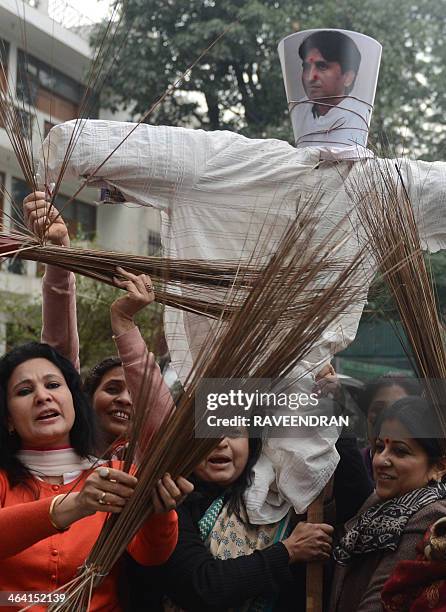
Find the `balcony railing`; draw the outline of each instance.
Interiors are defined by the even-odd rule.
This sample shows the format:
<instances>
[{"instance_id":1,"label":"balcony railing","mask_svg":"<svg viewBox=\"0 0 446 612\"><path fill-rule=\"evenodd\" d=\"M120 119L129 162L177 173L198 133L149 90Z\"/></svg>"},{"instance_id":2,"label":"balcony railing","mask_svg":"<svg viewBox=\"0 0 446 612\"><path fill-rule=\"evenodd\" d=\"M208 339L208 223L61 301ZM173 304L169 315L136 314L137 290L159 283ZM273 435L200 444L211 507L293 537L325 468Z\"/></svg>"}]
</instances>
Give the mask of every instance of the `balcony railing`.
<instances>
[{"instance_id":1,"label":"balcony railing","mask_svg":"<svg viewBox=\"0 0 446 612\"><path fill-rule=\"evenodd\" d=\"M48 15L67 29L78 28L84 26L91 26L94 22L88 15L82 12L72 4L64 0L48 0Z\"/></svg>"},{"instance_id":2,"label":"balcony railing","mask_svg":"<svg viewBox=\"0 0 446 612\"><path fill-rule=\"evenodd\" d=\"M46 13L52 19L67 29L75 31L79 35L88 40L90 26L95 23L90 16L80 10L71 2L64 0L24 0L28 5L41 11Z\"/></svg>"}]
</instances>

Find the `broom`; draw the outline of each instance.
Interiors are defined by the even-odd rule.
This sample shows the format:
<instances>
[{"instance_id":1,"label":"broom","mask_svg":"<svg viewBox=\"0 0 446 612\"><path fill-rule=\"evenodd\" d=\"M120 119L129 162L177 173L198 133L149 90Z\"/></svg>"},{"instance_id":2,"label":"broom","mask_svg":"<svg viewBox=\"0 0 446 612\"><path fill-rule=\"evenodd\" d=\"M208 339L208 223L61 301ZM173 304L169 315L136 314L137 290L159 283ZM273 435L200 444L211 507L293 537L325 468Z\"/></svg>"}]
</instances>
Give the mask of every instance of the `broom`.
<instances>
[{"instance_id":1,"label":"broom","mask_svg":"<svg viewBox=\"0 0 446 612\"><path fill-rule=\"evenodd\" d=\"M427 267L416 222L413 204L406 188L399 163L388 160L379 160L375 163L367 162L356 183L351 186L351 195L356 201L359 216L365 230L372 254L376 259L396 305L411 353L406 351L418 376L424 381L425 392L433 406L440 424L442 437L446 437L446 415L444 411L444 386L442 382L446 377L446 354L444 329L439 317L431 275Z\"/></svg>"},{"instance_id":2,"label":"broom","mask_svg":"<svg viewBox=\"0 0 446 612\"><path fill-rule=\"evenodd\" d=\"M326 327L347 310L354 301L358 286L362 252L338 272L339 262L323 287L319 286L314 292L312 304L302 309L300 318L290 326L283 322L290 301L298 304L302 290L310 294L320 271L343 245L336 244L320 253L311 249L296 250L297 224L293 224L284 237L277 252L263 269L259 281L225 325L220 323L216 337L202 351L189 378L177 409L152 437L149 444L140 444L140 462L136 474L138 482L133 495L120 514L109 518L80 575L62 589L68 594L63 603L53 605L50 610L87 610L92 590L110 570L124 551L128 543L151 512L151 492L162 475L167 471L175 478L180 475L187 476L219 441L195 438L194 409L195 395L203 378L222 378L229 381L235 378L276 378L287 375L317 341ZM301 276L300 272L311 266L314 273ZM140 442L145 437L133 432ZM135 439L132 448L136 449L139 443ZM127 458L127 468L131 461Z\"/></svg>"}]
</instances>

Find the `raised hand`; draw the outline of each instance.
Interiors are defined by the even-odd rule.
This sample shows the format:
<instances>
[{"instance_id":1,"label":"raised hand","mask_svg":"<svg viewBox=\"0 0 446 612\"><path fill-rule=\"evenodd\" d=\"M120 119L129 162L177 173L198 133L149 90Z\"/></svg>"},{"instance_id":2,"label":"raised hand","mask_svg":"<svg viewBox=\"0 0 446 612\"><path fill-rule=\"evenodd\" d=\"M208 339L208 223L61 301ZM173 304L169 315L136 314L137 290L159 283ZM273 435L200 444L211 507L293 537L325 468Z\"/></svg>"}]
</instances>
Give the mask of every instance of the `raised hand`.
<instances>
[{"instance_id":1,"label":"raised hand","mask_svg":"<svg viewBox=\"0 0 446 612\"><path fill-rule=\"evenodd\" d=\"M336 373L336 372L331 364L326 364L323 369L318 372L315 377L315 384L312 391L316 393L321 397L327 397L330 393L335 399L341 391L341 385Z\"/></svg>"},{"instance_id":2,"label":"raised hand","mask_svg":"<svg viewBox=\"0 0 446 612\"><path fill-rule=\"evenodd\" d=\"M127 331L135 325L133 321L134 316L141 310L155 300L155 296L153 287L150 276L144 274L136 275L126 271L118 266L117 271L125 280L114 277L114 282L117 287L126 290L126 294L116 299L112 304L110 309L111 313L111 321L113 332L116 335Z\"/></svg>"},{"instance_id":3,"label":"raised hand","mask_svg":"<svg viewBox=\"0 0 446 612\"><path fill-rule=\"evenodd\" d=\"M62 217L57 209L47 200L44 192L37 191L29 194L23 201L23 207L24 219L27 227L39 238L43 238L55 245L70 246L70 241L67 227Z\"/></svg>"}]
</instances>

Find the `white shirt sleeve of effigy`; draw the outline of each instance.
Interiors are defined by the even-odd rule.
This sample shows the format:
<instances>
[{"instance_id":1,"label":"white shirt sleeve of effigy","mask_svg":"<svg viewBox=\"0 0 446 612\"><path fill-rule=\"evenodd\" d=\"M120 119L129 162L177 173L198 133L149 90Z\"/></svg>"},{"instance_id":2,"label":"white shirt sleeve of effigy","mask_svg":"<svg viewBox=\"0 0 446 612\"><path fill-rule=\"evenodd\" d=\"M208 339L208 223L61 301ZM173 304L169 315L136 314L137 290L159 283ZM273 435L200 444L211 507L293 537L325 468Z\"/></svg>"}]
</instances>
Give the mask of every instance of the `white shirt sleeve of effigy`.
<instances>
[{"instance_id":1,"label":"white shirt sleeve of effigy","mask_svg":"<svg viewBox=\"0 0 446 612\"><path fill-rule=\"evenodd\" d=\"M317 234L313 238L315 248L325 245L328 237L335 228L338 236L346 239L342 254L348 261L358 250L354 216L349 216L352 204L345 191L344 181L351 167L347 162L319 164L321 151L315 148L296 149L284 141L248 139L231 132L209 132L169 127L157 127L141 124L125 141L95 175L121 190L128 201L158 208L162 216L162 241L165 254L177 258L219 260L247 260L254 250L267 256L275 250L285 228L305 199L314 199L315 192L320 192L321 196L312 213L317 221ZM250 518L257 523L267 523L282 519L292 503L297 512L303 512L328 481L338 461L335 445L337 434L335 429L320 432L314 429L285 439L269 439L257 467L253 484L247 496ZM91 174L130 132L135 124L100 121L85 121L67 167L66 178L76 178ZM213 322L205 317L166 308L165 328L173 366L184 380L199 350L212 333ZM307 369L317 371L354 338L367 292L370 269L365 264L363 287L358 287L358 302L330 326L294 375L299 376ZM75 125L69 122L52 129L46 141L48 151L45 163L48 169L47 183L56 179ZM311 388L312 377L302 381L303 389Z\"/></svg>"},{"instance_id":2,"label":"white shirt sleeve of effigy","mask_svg":"<svg viewBox=\"0 0 446 612\"><path fill-rule=\"evenodd\" d=\"M423 248L433 253L446 248L446 164L442 162L413 161L405 159L394 160L400 167L412 203Z\"/></svg>"}]
</instances>

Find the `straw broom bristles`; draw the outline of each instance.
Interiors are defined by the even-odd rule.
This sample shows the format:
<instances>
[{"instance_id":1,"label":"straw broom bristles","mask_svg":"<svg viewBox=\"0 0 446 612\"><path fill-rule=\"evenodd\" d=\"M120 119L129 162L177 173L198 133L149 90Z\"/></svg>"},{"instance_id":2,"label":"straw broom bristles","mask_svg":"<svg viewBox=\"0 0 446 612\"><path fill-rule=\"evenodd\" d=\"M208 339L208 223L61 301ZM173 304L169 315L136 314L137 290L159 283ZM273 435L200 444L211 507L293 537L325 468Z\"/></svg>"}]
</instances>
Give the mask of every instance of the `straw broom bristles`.
<instances>
[{"instance_id":1,"label":"straw broom bristles","mask_svg":"<svg viewBox=\"0 0 446 612\"><path fill-rule=\"evenodd\" d=\"M249 290L257 283L260 275L260 269L258 265L227 261L185 260L174 260L169 258L141 256L115 252L70 248L32 243L19 242L10 236L0 236L0 256L9 256L56 266L116 287L113 279L120 276L116 269L119 266L134 274L149 274L153 281L161 283L156 287L156 300L165 305L213 318L228 317L235 308L235 304L227 305L226 294L229 290ZM326 262L320 273L333 269L334 264ZM173 290L176 286L181 288L181 294ZM209 289L214 290L210 299Z\"/></svg>"},{"instance_id":2,"label":"straw broom bristles","mask_svg":"<svg viewBox=\"0 0 446 612\"><path fill-rule=\"evenodd\" d=\"M200 293L204 293L202 287L229 288L235 277L239 266L233 262L182 261L159 257L148 257L114 252L60 247L51 245L41 245L36 242L20 242L5 234L0 237L0 256L18 258L56 266L116 287L113 278L120 275L115 269L120 266L135 274L149 274L153 281L163 281L168 272L170 278L167 288L162 284L156 287L156 300L166 305L214 318L220 317L224 312L223 301L200 299ZM251 276L251 284L256 277L254 268L250 270L246 269L246 279ZM184 287L180 293L171 290L176 286ZM183 292L189 287L189 296Z\"/></svg>"},{"instance_id":3,"label":"straw broom bristles","mask_svg":"<svg viewBox=\"0 0 446 612\"><path fill-rule=\"evenodd\" d=\"M320 271L341 248L343 243L338 243L324 250L299 248L297 222L284 236L278 251L264 267L255 286L249 293L242 306L236 310L227 324L221 324L216 337L202 351L189 378L177 408L153 436L149 445L141 434L142 420L133 432L131 442L133 455L139 445L141 459L136 474L138 482L133 495L120 514L109 518L80 575L65 591L67 595L65 602L50 607L52 611L87 610L91 591L100 581L102 575L108 573L124 551L129 542L151 512L151 493L162 475L168 471L174 479L180 475L187 476L212 449L217 444L216 440L195 438L194 409L195 394L203 378L235 379L253 377L276 378L286 375L308 352L329 324L351 307L357 292L362 254L360 253L339 272L335 271L326 279L325 286L316 289L312 303L305 299L306 307L300 310L301 316L286 326L284 320L290 302L298 305L302 290L307 294L312 292L312 285L320 283ZM313 273L301 274L310 267Z\"/></svg>"},{"instance_id":4,"label":"straw broom bristles","mask_svg":"<svg viewBox=\"0 0 446 612\"><path fill-rule=\"evenodd\" d=\"M397 162L381 160L372 168L369 161L361 173L357 183L352 186L352 197L356 199L359 216L365 230L372 251L396 304L413 357L409 356L419 377L424 379L425 392L433 405L440 423L443 437L446 437L446 415L444 411L444 381L446 377L446 354L444 329L438 315L435 294L430 273L427 268L417 227L413 206L406 188Z\"/></svg>"},{"instance_id":5,"label":"straw broom bristles","mask_svg":"<svg viewBox=\"0 0 446 612\"><path fill-rule=\"evenodd\" d=\"M16 257L59 267L115 286L113 277L120 276L115 269L120 266L135 274L148 274L157 283L156 300L163 304L216 319L229 317L242 302L246 294L257 284L263 269L260 262L265 259L262 251L266 248L260 241L249 261L201 260L181 260L159 257L142 256L118 252L62 247L43 243L26 231L11 231L6 229L0 232L0 256ZM305 267L301 261L299 282L302 286L299 302L290 302L286 314L286 321L299 317L301 308L307 308L307 302L314 299L315 286L308 292L308 276L313 281L320 280L327 274L342 269L342 262L337 262L335 256L320 259L316 277L313 261L307 258ZM318 202L321 194L316 194L299 207L298 217L299 223L295 231L296 242L310 240L315 235L317 222L311 216L311 210ZM281 277L287 273L285 268L276 272ZM331 234L332 240L338 230L336 226ZM229 293L232 297L228 300Z\"/></svg>"}]
</instances>

